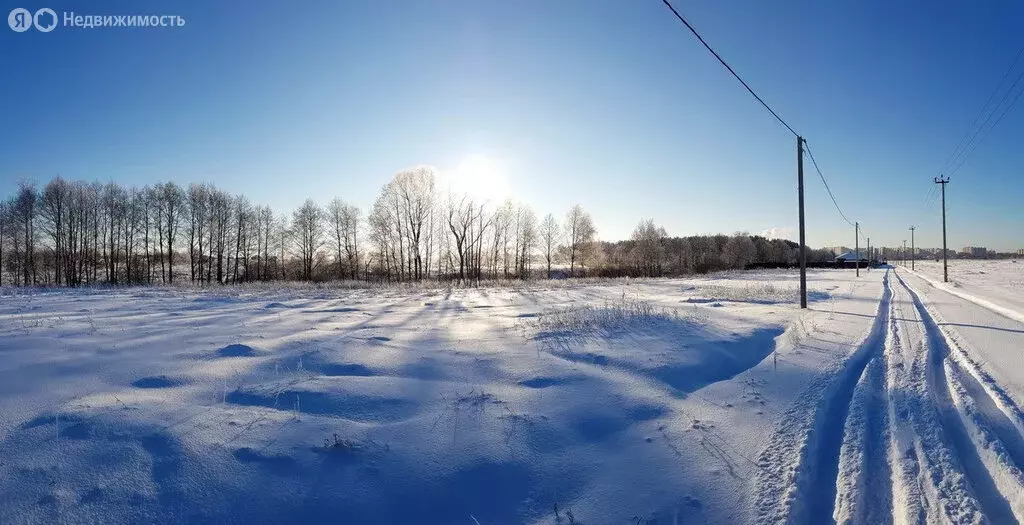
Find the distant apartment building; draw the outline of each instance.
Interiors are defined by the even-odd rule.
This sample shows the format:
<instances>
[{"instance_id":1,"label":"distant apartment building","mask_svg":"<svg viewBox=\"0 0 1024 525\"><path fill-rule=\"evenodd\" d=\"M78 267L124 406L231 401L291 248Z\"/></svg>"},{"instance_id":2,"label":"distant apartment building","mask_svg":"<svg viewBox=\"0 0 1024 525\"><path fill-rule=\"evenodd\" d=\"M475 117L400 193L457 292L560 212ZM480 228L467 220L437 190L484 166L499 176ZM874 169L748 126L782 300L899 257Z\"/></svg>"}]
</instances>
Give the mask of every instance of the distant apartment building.
<instances>
[{"instance_id":1,"label":"distant apartment building","mask_svg":"<svg viewBox=\"0 0 1024 525\"><path fill-rule=\"evenodd\" d=\"M940 248L924 248L918 250L918 258L933 258L938 259L942 257L944 251ZM946 252L947 257L953 257L962 256L960 253L952 249L947 249Z\"/></svg>"},{"instance_id":2,"label":"distant apartment building","mask_svg":"<svg viewBox=\"0 0 1024 525\"><path fill-rule=\"evenodd\" d=\"M977 247L969 246L963 248L960 252L961 255L970 257L979 258L984 258L988 256L988 252L987 248L983 247Z\"/></svg>"},{"instance_id":3,"label":"distant apartment building","mask_svg":"<svg viewBox=\"0 0 1024 525\"><path fill-rule=\"evenodd\" d=\"M825 247L825 249L831 252L834 256L838 256L847 252L853 251L853 249L848 247L842 246L833 246L831 247Z\"/></svg>"},{"instance_id":4,"label":"distant apartment building","mask_svg":"<svg viewBox=\"0 0 1024 525\"><path fill-rule=\"evenodd\" d=\"M1017 250L1016 254L1019 256L1024 256L1024 248Z\"/></svg>"}]
</instances>

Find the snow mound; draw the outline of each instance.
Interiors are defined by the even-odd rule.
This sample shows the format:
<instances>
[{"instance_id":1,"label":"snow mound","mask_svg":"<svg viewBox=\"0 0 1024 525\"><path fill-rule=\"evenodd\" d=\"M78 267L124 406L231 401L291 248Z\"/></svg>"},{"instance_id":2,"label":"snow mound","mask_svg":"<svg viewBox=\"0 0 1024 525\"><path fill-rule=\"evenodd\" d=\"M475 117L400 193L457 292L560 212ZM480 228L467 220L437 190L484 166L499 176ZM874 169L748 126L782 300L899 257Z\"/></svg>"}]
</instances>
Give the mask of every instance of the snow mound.
<instances>
[{"instance_id":1,"label":"snow mound","mask_svg":"<svg viewBox=\"0 0 1024 525\"><path fill-rule=\"evenodd\" d=\"M701 309L686 313L640 301L625 301L601 307L588 305L559 310L541 316L535 321L538 331L534 338L547 345L550 353L571 363L613 368L659 382L682 394L693 392L710 384L730 378L758 364L775 349L775 338L784 333L781 326L740 326L735 330L722 330L710 325Z\"/></svg>"},{"instance_id":2,"label":"snow mound","mask_svg":"<svg viewBox=\"0 0 1024 525\"><path fill-rule=\"evenodd\" d=\"M182 385L185 381L163 375L139 378L131 383L136 388L150 389L169 388Z\"/></svg>"},{"instance_id":3,"label":"snow mound","mask_svg":"<svg viewBox=\"0 0 1024 525\"><path fill-rule=\"evenodd\" d=\"M260 355L260 353L252 347L242 344L231 344L216 351L216 357L254 357Z\"/></svg>"},{"instance_id":4,"label":"snow mound","mask_svg":"<svg viewBox=\"0 0 1024 525\"><path fill-rule=\"evenodd\" d=\"M535 389L540 389L567 384L580 380L582 378L568 377L537 377L521 381L518 384L525 387Z\"/></svg>"},{"instance_id":5,"label":"snow mound","mask_svg":"<svg viewBox=\"0 0 1024 525\"><path fill-rule=\"evenodd\" d=\"M266 383L258 386L241 388L229 393L224 397L227 403L243 406L260 406L281 411L290 411L334 417L355 421L384 423L403 421L415 415L419 411L416 403L408 399L375 392L360 391L357 387L350 388L340 382L325 380L330 378L321 378L308 381L300 387L290 382ZM346 378L349 382L354 378Z\"/></svg>"}]
</instances>

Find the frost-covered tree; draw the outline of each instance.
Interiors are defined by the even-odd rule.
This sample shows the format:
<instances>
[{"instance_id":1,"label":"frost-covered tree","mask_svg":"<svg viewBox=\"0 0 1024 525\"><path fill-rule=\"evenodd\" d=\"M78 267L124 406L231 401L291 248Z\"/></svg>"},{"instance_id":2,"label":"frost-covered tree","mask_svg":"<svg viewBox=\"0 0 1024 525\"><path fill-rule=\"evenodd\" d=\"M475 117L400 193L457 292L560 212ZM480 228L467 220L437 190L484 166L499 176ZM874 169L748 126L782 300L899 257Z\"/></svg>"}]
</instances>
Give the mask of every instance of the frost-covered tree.
<instances>
[{"instance_id":1,"label":"frost-covered tree","mask_svg":"<svg viewBox=\"0 0 1024 525\"><path fill-rule=\"evenodd\" d=\"M546 264L546 275L549 280L551 277L551 270L552 262L558 247L561 230L556 220L553 215L549 213L545 216L540 225L539 232L541 246L543 251Z\"/></svg>"},{"instance_id":2,"label":"frost-covered tree","mask_svg":"<svg viewBox=\"0 0 1024 525\"><path fill-rule=\"evenodd\" d=\"M631 256L641 275L648 277L662 276L662 262L665 252L663 244L667 234L664 228L656 225L653 220L648 219L639 223L633 232L632 237L634 244Z\"/></svg>"},{"instance_id":3,"label":"frost-covered tree","mask_svg":"<svg viewBox=\"0 0 1024 525\"><path fill-rule=\"evenodd\" d=\"M341 279L347 278L358 279L358 229L360 217L360 212L358 208L347 203L336 197L329 204L326 210L326 217L333 250L335 254L335 260L337 277Z\"/></svg>"},{"instance_id":4,"label":"frost-covered tree","mask_svg":"<svg viewBox=\"0 0 1024 525\"><path fill-rule=\"evenodd\" d=\"M536 247L538 239L537 224L536 215L530 207L524 204L519 206L517 211L516 232L516 274L521 279L528 279L531 268L531 260L533 252Z\"/></svg>"},{"instance_id":5,"label":"frost-covered tree","mask_svg":"<svg viewBox=\"0 0 1024 525\"><path fill-rule=\"evenodd\" d=\"M574 273L577 262L581 262L585 251L594 240L596 232L590 215L578 205L573 205L567 213L564 225L565 236L568 246L570 265L570 276Z\"/></svg>"},{"instance_id":6,"label":"frost-covered tree","mask_svg":"<svg viewBox=\"0 0 1024 525\"><path fill-rule=\"evenodd\" d=\"M757 251L754 243L749 235L739 233L728 239L724 247L723 260L729 267L741 269L755 260L757 256Z\"/></svg>"},{"instance_id":7,"label":"frost-covered tree","mask_svg":"<svg viewBox=\"0 0 1024 525\"><path fill-rule=\"evenodd\" d=\"M418 280L423 278L425 242L424 229L432 213L435 200L435 176L434 169L429 167L417 167L401 171L395 175L386 190L391 193L397 202L401 220L400 228L404 228L410 263L409 271L413 279Z\"/></svg>"},{"instance_id":8,"label":"frost-covered tree","mask_svg":"<svg viewBox=\"0 0 1024 525\"><path fill-rule=\"evenodd\" d=\"M447 209L447 223L455 245L455 250L458 257L459 275L460 282L467 278L467 270L470 266L473 257L472 242L472 232L476 217L477 209L473 201L466 196L457 199L449 197Z\"/></svg>"}]
</instances>

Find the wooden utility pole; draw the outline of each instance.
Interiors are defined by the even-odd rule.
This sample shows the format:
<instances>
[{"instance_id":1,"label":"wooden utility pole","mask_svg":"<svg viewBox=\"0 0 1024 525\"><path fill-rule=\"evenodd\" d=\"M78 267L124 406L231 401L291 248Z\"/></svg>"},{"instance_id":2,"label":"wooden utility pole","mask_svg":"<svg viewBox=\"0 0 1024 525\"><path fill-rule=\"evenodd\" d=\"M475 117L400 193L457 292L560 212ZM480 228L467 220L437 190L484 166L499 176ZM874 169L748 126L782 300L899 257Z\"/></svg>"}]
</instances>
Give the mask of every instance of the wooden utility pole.
<instances>
[{"instance_id":1,"label":"wooden utility pole","mask_svg":"<svg viewBox=\"0 0 1024 525\"><path fill-rule=\"evenodd\" d=\"M856 276L859 277L859 259L860 261L859 252L859 222L855 222L855 260Z\"/></svg>"},{"instance_id":2,"label":"wooden utility pole","mask_svg":"<svg viewBox=\"0 0 1024 525\"><path fill-rule=\"evenodd\" d=\"M799 250L800 278L800 306L803 310L807 308L806 266L805 225L804 202L803 161L803 144L804 140L801 136L797 136L798 199L799 205L799 236L800 246Z\"/></svg>"},{"instance_id":3,"label":"wooden utility pole","mask_svg":"<svg viewBox=\"0 0 1024 525\"><path fill-rule=\"evenodd\" d=\"M947 244L946 227L945 198L945 185L949 183L949 178L942 179L941 177L936 177L934 182L941 185L942 201L942 216L943 238L943 260L944 282L948 282Z\"/></svg>"},{"instance_id":4,"label":"wooden utility pole","mask_svg":"<svg viewBox=\"0 0 1024 525\"><path fill-rule=\"evenodd\" d=\"M916 253L914 241L914 231L916 228L915 226L911 226L910 228L911 234L911 250L910 254L912 271L914 270L914 262L916 258Z\"/></svg>"}]
</instances>

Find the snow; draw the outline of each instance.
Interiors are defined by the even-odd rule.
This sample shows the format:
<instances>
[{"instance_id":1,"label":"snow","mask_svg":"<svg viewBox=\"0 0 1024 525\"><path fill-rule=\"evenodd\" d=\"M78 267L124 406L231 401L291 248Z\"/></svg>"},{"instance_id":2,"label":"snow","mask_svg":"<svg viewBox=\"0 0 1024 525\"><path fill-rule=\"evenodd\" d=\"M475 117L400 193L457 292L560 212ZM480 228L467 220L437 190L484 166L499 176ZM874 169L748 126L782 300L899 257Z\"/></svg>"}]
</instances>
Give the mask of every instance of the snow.
<instances>
[{"instance_id":1,"label":"snow","mask_svg":"<svg viewBox=\"0 0 1024 525\"><path fill-rule=\"evenodd\" d=\"M915 261L914 268L916 275L935 287L989 309L1020 322L1024 322L1024 260L957 260L949 261L949 282L943 282L943 268L941 262L931 261Z\"/></svg>"},{"instance_id":2,"label":"snow","mask_svg":"<svg viewBox=\"0 0 1024 525\"><path fill-rule=\"evenodd\" d=\"M982 295L991 285L976 279L969 299L900 268L889 277L872 329L855 352L824 381L812 385L793 406L763 454L757 521L764 523L882 523L1017 523L1024 514L1024 444L1020 393L1024 391L1019 367L1011 367L1024 341L1024 329L1017 321L987 306L997 300ZM1002 283L1013 278L1000 274Z\"/></svg>"},{"instance_id":3,"label":"snow","mask_svg":"<svg viewBox=\"0 0 1024 525\"><path fill-rule=\"evenodd\" d=\"M868 377L857 387L885 409L888 431L878 432L868 418L849 418L845 431L847 441L859 445L846 448L841 463L849 468L836 479L841 497L837 501L835 517L842 522L876 522L880 520L851 514L849 501L865 497L863 485L858 485L860 471L848 465L869 464L879 458L873 451L882 446L889 451L886 460L891 473L891 500L875 499L868 509L899 523L979 523L1016 523L1024 515L1021 464L1024 445L1021 436L1021 413L1014 398L981 360L988 356L1005 359L1016 353L1022 342L1023 331L992 330L992 324L1015 322L900 268L891 284L893 296L884 353L876 360L886 368L886 387L871 386ZM948 323L950 317L984 324Z\"/></svg>"},{"instance_id":4,"label":"snow","mask_svg":"<svg viewBox=\"0 0 1024 525\"><path fill-rule=\"evenodd\" d=\"M1013 262L970 273L958 269L956 287L936 286L931 268L893 269L809 271L810 308L798 309L795 271L727 272L700 278L537 282L466 289L421 285L387 287L311 286L0 291L0 523L480 523L940 523L1015 522L1024 516L1024 373L1018 363L1024 324L985 305L1015 309Z\"/></svg>"}]
</instances>

